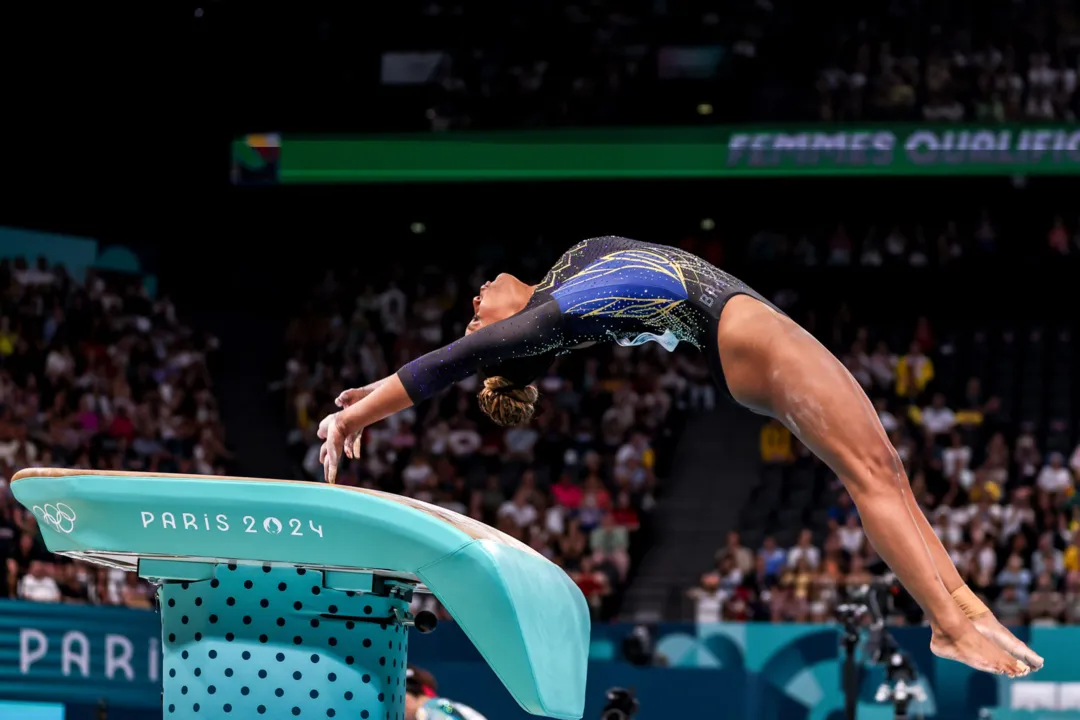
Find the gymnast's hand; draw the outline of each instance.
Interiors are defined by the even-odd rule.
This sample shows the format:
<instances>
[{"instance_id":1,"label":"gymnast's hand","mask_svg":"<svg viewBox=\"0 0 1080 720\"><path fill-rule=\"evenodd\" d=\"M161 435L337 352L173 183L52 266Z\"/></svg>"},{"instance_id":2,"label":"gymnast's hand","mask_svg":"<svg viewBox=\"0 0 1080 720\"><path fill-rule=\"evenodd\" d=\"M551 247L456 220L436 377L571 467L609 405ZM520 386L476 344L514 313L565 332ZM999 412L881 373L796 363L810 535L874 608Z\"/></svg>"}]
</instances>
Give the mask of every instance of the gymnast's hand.
<instances>
[{"instance_id":1,"label":"gymnast's hand","mask_svg":"<svg viewBox=\"0 0 1080 720\"><path fill-rule=\"evenodd\" d=\"M363 387L345 390L335 399L335 405L343 409L348 408L371 394L383 382L381 380ZM355 459L359 457L362 429L347 435L343 450L348 458Z\"/></svg>"},{"instance_id":2,"label":"gymnast's hand","mask_svg":"<svg viewBox=\"0 0 1080 720\"><path fill-rule=\"evenodd\" d=\"M336 482L337 467L342 451L349 458L359 458L362 429L412 405L412 401L398 376L394 374L362 388L344 391L334 402L344 409L325 418L319 426L318 436L325 441L319 455L324 466L328 483Z\"/></svg>"},{"instance_id":3,"label":"gymnast's hand","mask_svg":"<svg viewBox=\"0 0 1080 720\"><path fill-rule=\"evenodd\" d=\"M343 409L347 408L371 394L377 388L385 382L385 378L362 387L344 390L335 400L335 405Z\"/></svg>"},{"instance_id":4,"label":"gymnast's hand","mask_svg":"<svg viewBox=\"0 0 1080 720\"><path fill-rule=\"evenodd\" d=\"M340 459L343 449L349 458L359 457L360 440L362 429L349 433L340 417L340 413L333 413L325 418L320 424L318 431L318 438L325 440L320 450L320 461L323 465L325 477L328 483L335 484Z\"/></svg>"}]
</instances>

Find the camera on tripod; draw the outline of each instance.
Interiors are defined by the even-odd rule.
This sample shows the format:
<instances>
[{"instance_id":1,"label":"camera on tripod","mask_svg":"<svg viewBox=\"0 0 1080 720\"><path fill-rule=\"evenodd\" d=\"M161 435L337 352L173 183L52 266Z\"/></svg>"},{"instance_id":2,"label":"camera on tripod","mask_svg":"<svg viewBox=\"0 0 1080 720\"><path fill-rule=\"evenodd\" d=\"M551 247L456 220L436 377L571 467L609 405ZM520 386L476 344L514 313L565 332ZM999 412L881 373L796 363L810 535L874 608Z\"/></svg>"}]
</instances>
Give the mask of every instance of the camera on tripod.
<instances>
[{"instance_id":1,"label":"camera on tripod","mask_svg":"<svg viewBox=\"0 0 1080 720\"><path fill-rule=\"evenodd\" d=\"M859 643L864 619L868 619L868 633L865 645L865 655L871 665L884 665L887 679L874 694L877 702L892 702L895 719L904 720L908 717L908 710L912 701L925 701L926 695L919 683L916 669L910 657L906 655L886 628L885 620L892 608L892 599L899 588L894 576L889 575L848 591L846 602L837 607L836 616L845 629L840 640L845 652L844 670L847 720L855 720L859 688L859 672L856 660L856 649Z\"/></svg>"},{"instance_id":2,"label":"camera on tripod","mask_svg":"<svg viewBox=\"0 0 1080 720\"><path fill-rule=\"evenodd\" d=\"M615 687L607 691L607 702L601 712L601 720L629 720L639 711L639 703L632 690Z\"/></svg>"}]
</instances>

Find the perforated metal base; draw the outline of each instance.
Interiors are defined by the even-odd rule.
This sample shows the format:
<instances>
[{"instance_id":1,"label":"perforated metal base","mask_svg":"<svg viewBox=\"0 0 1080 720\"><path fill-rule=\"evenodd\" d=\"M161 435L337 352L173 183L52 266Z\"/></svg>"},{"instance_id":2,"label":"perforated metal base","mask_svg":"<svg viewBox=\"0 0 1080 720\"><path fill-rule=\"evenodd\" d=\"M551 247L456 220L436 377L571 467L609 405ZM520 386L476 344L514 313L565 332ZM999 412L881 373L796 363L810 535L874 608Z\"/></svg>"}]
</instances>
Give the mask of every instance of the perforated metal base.
<instances>
[{"instance_id":1,"label":"perforated metal base","mask_svg":"<svg viewBox=\"0 0 1080 720\"><path fill-rule=\"evenodd\" d=\"M323 588L323 573L314 570L218 565L212 580L165 584L159 591L163 620L164 717L171 720L204 720L211 718L293 717L404 720L405 660L408 646L407 628L395 622L381 623L377 620L408 611L406 600L397 596Z\"/></svg>"}]
</instances>

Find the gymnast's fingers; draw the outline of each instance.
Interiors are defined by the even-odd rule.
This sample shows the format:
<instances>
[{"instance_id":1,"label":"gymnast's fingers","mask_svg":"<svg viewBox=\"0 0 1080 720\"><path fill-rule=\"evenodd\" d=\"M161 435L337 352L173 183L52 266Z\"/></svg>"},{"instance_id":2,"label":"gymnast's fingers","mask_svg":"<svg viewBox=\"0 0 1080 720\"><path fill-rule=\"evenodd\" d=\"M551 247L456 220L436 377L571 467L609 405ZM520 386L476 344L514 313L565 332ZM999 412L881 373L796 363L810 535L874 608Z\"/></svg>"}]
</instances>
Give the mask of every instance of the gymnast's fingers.
<instances>
[{"instance_id":1,"label":"gymnast's fingers","mask_svg":"<svg viewBox=\"0 0 1080 720\"><path fill-rule=\"evenodd\" d=\"M335 403L338 407L346 408L362 399L371 392L365 388L354 388L345 390L336 398Z\"/></svg>"},{"instance_id":2,"label":"gymnast's fingers","mask_svg":"<svg viewBox=\"0 0 1080 720\"><path fill-rule=\"evenodd\" d=\"M330 425L333 423L337 413L332 413L324 418L320 423L318 428L317 435L318 439L326 440L328 437Z\"/></svg>"},{"instance_id":3,"label":"gymnast's fingers","mask_svg":"<svg viewBox=\"0 0 1080 720\"><path fill-rule=\"evenodd\" d=\"M324 472L326 479L329 484L334 484L336 480L336 476L338 467L339 456L335 448L328 442L324 447L325 451Z\"/></svg>"},{"instance_id":4,"label":"gymnast's fingers","mask_svg":"<svg viewBox=\"0 0 1080 720\"><path fill-rule=\"evenodd\" d=\"M359 433L352 433L346 437L344 444L344 451L347 458L354 459L358 456L358 447Z\"/></svg>"}]
</instances>

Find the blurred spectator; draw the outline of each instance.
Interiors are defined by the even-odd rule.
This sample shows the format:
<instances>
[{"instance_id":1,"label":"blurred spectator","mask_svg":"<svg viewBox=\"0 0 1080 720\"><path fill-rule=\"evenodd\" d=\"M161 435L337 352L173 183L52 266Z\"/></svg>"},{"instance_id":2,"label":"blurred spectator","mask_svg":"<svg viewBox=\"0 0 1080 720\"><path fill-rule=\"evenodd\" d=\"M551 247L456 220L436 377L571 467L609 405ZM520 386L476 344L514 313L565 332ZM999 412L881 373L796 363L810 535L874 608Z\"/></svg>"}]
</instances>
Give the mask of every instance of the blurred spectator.
<instances>
[{"instance_id":1,"label":"blurred spectator","mask_svg":"<svg viewBox=\"0 0 1080 720\"><path fill-rule=\"evenodd\" d=\"M92 598L88 584L93 572L85 563L76 563L56 566L59 589L65 603L82 604L90 602ZM144 583L140 586L150 590L150 586ZM137 582L138 577L134 575L133 576Z\"/></svg>"},{"instance_id":2,"label":"blurred spectator","mask_svg":"<svg viewBox=\"0 0 1080 720\"><path fill-rule=\"evenodd\" d=\"M857 516L851 513L844 525L836 529L838 537L839 544L842 550L853 556L862 554L864 550L865 536Z\"/></svg>"},{"instance_id":3,"label":"blurred spectator","mask_svg":"<svg viewBox=\"0 0 1080 720\"><path fill-rule=\"evenodd\" d=\"M933 439L950 433L955 425L956 419L955 413L946 406L946 399L944 393L935 393L931 405L923 409L921 414L922 424L929 436Z\"/></svg>"},{"instance_id":4,"label":"blurred spectator","mask_svg":"<svg viewBox=\"0 0 1080 720\"><path fill-rule=\"evenodd\" d=\"M1037 480L1038 487L1045 492L1052 494L1058 494L1073 490L1073 478L1069 469L1064 466L1064 456L1060 453L1052 453L1049 457L1049 462L1039 472Z\"/></svg>"},{"instance_id":5,"label":"blurred spectator","mask_svg":"<svg viewBox=\"0 0 1080 720\"><path fill-rule=\"evenodd\" d=\"M1013 554L1008 557L1005 567L997 574L996 583L1003 588L1011 588L1015 590L1015 598L1022 605L1026 605L1032 581L1032 572L1025 567L1022 556L1018 554Z\"/></svg>"},{"instance_id":6,"label":"blurred spectator","mask_svg":"<svg viewBox=\"0 0 1080 720\"><path fill-rule=\"evenodd\" d=\"M821 550L813 544L813 532L807 529L800 532L798 543L788 553L788 567L804 567L807 572L818 567L821 561Z\"/></svg>"},{"instance_id":7,"label":"blurred spectator","mask_svg":"<svg viewBox=\"0 0 1080 720\"><path fill-rule=\"evenodd\" d=\"M1051 251L1056 254L1061 255L1066 255L1070 252L1068 232L1062 217L1059 216L1054 219L1053 224L1048 234L1048 244Z\"/></svg>"},{"instance_id":8,"label":"blurred spectator","mask_svg":"<svg viewBox=\"0 0 1080 720\"><path fill-rule=\"evenodd\" d=\"M1057 583L1049 574L1039 573L1035 590L1031 595L1028 608L1029 622L1034 626L1054 626L1063 621L1066 607L1064 595L1056 589Z\"/></svg>"},{"instance_id":9,"label":"blurred spectator","mask_svg":"<svg viewBox=\"0 0 1080 720\"><path fill-rule=\"evenodd\" d=\"M765 537L765 539L759 552L758 557L762 565L765 576L774 579L780 576L787 564L787 556L785 551L777 546L775 539L771 536Z\"/></svg>"},{"instance_id":10,"label":"blurred spectator","mask_svg":"<svg viewBox=\"0 0 1080 720\"><path fill-rule=\"evenodd\" d=\"M727 560L731 560L731 566L744 575L751 573L755 566L754 554L750 549L742 545L740 535L736 532L730 532L728 537L726 546L717 551L716 558L718 567L723 566Z\"/></svg>"},{"instance_id":11,"label":"blurred spectator","mask_svg":"<svg viewBox=\"0 0 1080 720\"><path fill-rule=\"evenodd\" d=\"M1031 570L1037 578L1045 575L1052 580L1055 586L1064 578L1065 568L1064 553L1054 546L1054 538L1049 532L1040 537L1038 549L1032 557Z\"/></svg>"},{"instance_id":12,"label":"blurred spectator","mask_svg":"<svg viewBox=\"0 0 1080 720\"><path fill-rule=\"evenodd\" d=\"M610 512L603 514L600 526L593 530L590 536L590 547L593 553L593 557L598 566L608 562L613 565L617 571L620 581L625 579L629 570L629 534L627 528L617 525L614 514Z\"/></svg>"},{"instance_id":13,"label":"blurred spectator","mask_svg":"<svg viewBox=\"0 0 1080 720\"><path fill-rule=\"evenodd\" d=\"M970 466L973 454L971 448L964 443L963 435L954 429L950 435L950 444L942 452L942 472L945 478L951 483L956 483L965 489L970 488L974 479Z\"/></svg>"},{"instance_id":14,"label":"blurred spectator","mask_svg":"<svg viewBox=\"0 0 1080 720\"><path fill-rule=\"evenodd\" d=\"M604 598L611 592L609 580L606 575L595 568L591 557L585 556L580 559L579 570L570 572L571 577L583 594L595 618L599 618Z\"/></svg>"},{"instance_id":15,"label":"blurred spectator","mask_svg":"<svg viewBox=\"0 0 1080 720\"><path fill-rule=\"evenodd\" d=\"M1024 625L1028 619L1025 610L1025 603L1019 596L1018 588L1014 585L1004 585L1001 590L1000 594L992 607L994 613L1000 622L1008 626Z\"/></svg>"},{"instance_id":16,"label":"blurred spectator","mask_svg":"<svg viewBox=\"0 0 1080 720\"><path fill-rule=\"evenodd\" d=\"M1072 624L1080 624L1080 571L1074 571L1069 574L1066 586L1067 590L1065 596L1065 622Z\"/></svg>"},{"instance_id":17,"label":"blurred spectator","mask_svg":"<svg viewBox=\"0 0 1080 720\"><path fill-rule=\"evenodd\" d=\"M920 343L913 341L910 346L907 354L899 358L896 367L896 380L895 391L897 396L908 399L914 399L924 391L934 376L934 366L932 360L924 353Z\"/></svg>"},{"instance_id":18,"label":"blurred spectator","mask_svg":"<svg viewBox=\"0 0 1080 720\"><path fill-rule=\"evenodd\" d=\"M154 591L145 583L139 582L138 576L133 573L125 573L123 584L120 594L122 604L129 608L140 609L153 609Z\"/></svg>"},{"instance_id":19,"label":"blurred spectator","mask_svg":"<svg viewBox=\"0 0 1080 720\"><path fill-rule=\"evenodd\" d=\"M870 369L875 387L891 389L896 381L896 375L898 363L898 359L890 353L887 343L879 341L870 357Z\"/></svg>"},{"instance_id":20,"label":"blurred spectator","mask_svg":"<svg viewBox=\"0 0 1080 720\"><path fill-rule=\"evenodd\" d=\"M689 589L687 595L695 604L695 621L699 623L719 623L722 619L722 610L727 594L721 587L720 575L714 571L703 575L698 586Z\"/></svg>"},{"instance_id":21,"label":"blurred spectator","mask_svg":"<svg viewBox=\"0 0 1080 720\"><path fill-rule=\"evenodd\" d=\"M773 419L771 419L762 426L760 434L760 450L762 462L766 464L791 464L795 459L792 445L793 439L791 433L784 425Z\"/></svg>"},{"instance_id":22,"label":"blurred spectator","mask_svg":"<svg viewBox=\"0 0 1080 720\"><path fill-rule=\"evenodd\" d=\"M32 560L29 564L29 572L19 580L17 596L22 599L38 602L60 602L61 598L60 589L51 574L52 566L38 560Z\"/></svg>"}]
</instances>

